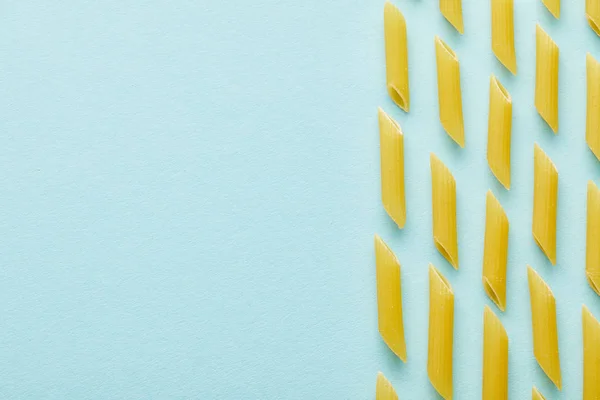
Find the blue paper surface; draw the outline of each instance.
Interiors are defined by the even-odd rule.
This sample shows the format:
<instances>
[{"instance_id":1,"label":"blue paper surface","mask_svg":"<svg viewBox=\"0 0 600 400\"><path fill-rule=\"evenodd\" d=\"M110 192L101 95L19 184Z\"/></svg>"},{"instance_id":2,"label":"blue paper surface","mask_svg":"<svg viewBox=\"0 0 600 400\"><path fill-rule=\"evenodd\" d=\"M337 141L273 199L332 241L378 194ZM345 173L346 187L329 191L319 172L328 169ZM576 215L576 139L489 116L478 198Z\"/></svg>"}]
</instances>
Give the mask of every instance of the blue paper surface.
<instances>
[{"instance_id":1,"label":"blue paper surface","mask_svg":"<svg viewBox=\"0 0 600 400\"><path fill-rule=\"evenodd\" d=\"M0 8L0 129L3 144L0 153L2 247L0 255L0 399L374 399L376 372L383 371L403 399L438 399L427 378L428 262L432 262L451 281L455 294L454 399L475 399L481 396L483 306L488 303L499 316L510 338L509 374L510 398L528 398L534 383L550 399L579 399L582 388L581 304L600 317L600 300L587 285L584 274L586 181L600 177L600 164L585 145L585 52L600 58L600 40L586 24L583 0L562 0L561 19L556 21L538 0L515 0L515 36L519 75L512 77L491 52L489 1L463 0L465 34L461 37L440 15L436 1L396 0L408 24L411 112L405 115L386 94L383 31L383 1L197 0L74 1L5 0ZM378 335L373 237L378 232L396 253L402 265L402 285L408 364L402 364L387 348ZM556 391L533 359L526 266L529 262L556 294L563 391ZM401 232L387 216L380 202L378 105L399 122L405 134L407 224ZM510 219L507 311L501 314L486 296L481 283L486 191L490 188L498 198ZM531 236L534 142L538 142L559 168L559 191L557 267L551 267ZM455 272L433 247L429 153L434 151L451 170L457 181L460 270ZM513 98L512 190L504 190L490 172L485 159L490 74L495 74ZM467 148L459 149L439 126L434 35L438 35L459 55ZM538 20L560 47L559 99L560 127L556 137L534 110L535 24Z\"/></svg>"}]
</instances>

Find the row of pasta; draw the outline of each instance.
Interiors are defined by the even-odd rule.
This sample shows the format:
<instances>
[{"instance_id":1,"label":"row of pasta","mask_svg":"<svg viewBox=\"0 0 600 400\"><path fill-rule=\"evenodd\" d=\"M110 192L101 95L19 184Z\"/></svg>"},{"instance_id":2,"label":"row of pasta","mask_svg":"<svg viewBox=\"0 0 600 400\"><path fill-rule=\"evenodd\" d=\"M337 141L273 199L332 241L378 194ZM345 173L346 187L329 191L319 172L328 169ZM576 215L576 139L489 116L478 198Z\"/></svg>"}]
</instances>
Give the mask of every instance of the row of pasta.
<instances>
[{"instance_id":1,"label":"row of pasta","mask_svg":"<svg viewBox=\"0 0 600 400\"><path fill-rule=\"evenodd\" d=\"M460 80L460 66L458 56L443 40L435 36L435 52L436 56L439 112L441 125L450 137L461 147L465 147L465 138ZM488 137L488 161L493 173L504 187L510 189L510 150L512 119L512 100L510 94L495 77L491 75L490 82ZM410 108L410 99L406 23L400 11L388 1L384 9L384 19L386 62L386 80L388 93L394 102L407 113ZM556 134L559 128L558 95L559 47L540 26L536 24L536 63L535 106L539 114ZM587 87L586 141L596 157L600 159L600 63L588 53L586 57ZM492 47L498 59L512 72L516 74L516 60L514 50L514 39L512 33L501 32L492 34ZM494 23L506 28L504 23L498 22L496 12L508 12L502 7L493 10L493 33L499 30ZM510 3L511 26L512 30L512 0L496 0ZM600 18L600 2L595 0L596 7Z\"/></svg>"},{"instance_id":2,"label":"row of pasta","mask_svg":"<svg viewBox=\"0 0 600 400\"><path fill-rule=\"evenodd\" d=\"M429 311L427 371L430 382L437 392L446 400L453 399L453 370L454 294L450 282L430 263L429 270ZM387 345L403 362L407 361L403 319L400 263L395 255L379 236L375 236L375 245L379 332ZM533 354L540 367L560 391L562 386L555 298L549 286L532 267L528 266L527 271L531 308L533 339ZM506 400L508 396L508 362L509 338L500 320L488 306L484 306L483 325L483 379L482 400ZM584 304L582 308L583 340L583 400L600 399L600 324ZM378 400L390 400L398 398L390 382L380 372L377 378L376 392ZM496 293L489 274L489 267L484 266L483 283L485 290L500 309L504 310L503 293ZM532 393L533 399L544 399L534 386ZM503 267L497 264L492 267L499 270Z\"/></svg>"}]
</instances>

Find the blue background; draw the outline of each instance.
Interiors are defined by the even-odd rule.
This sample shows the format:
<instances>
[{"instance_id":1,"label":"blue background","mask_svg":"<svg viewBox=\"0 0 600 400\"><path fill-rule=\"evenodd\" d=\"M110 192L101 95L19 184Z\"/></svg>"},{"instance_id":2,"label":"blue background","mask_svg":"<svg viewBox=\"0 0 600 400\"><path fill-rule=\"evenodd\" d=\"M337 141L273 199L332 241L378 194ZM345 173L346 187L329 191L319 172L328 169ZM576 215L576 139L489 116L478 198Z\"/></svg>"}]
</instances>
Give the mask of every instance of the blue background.
<instances>
[{"instance_id":1,"label":"blue background","mask_svg":"<svg viewBox=\"0 0 600 400\"><path fill-rule=\"evenodd\" d=\"M408 23L411 112L405 115L386 95L383 31L383 1L232 0L228 1L104 0L5 0L0 7L0 229L0 399L374 399L376 371L383 370L403 399L437 399L426 375L428 306L427 264L432 261L449 280L455 291L454 399L478 399L481 392L483 306L490 305L481 285L486 190L492 189L510 218L507 311L500 316L510 338L509 382L511 398L529 398L533 383L549 398L578 399L582 389L581 304L600 317L600 300L587 285L584 274L586 181L600 177L600 164L585 145L585 51L600 59L600 40L585 23L583 0L562 0L561 20L554 20L538 0L515 0L515 30L519 73L514 78L491 53L489 1L463 0L465 33L462 37L440 16L437 1L395 0ZM402 364L387 348L378 335L373 240L378 232L400 258L408 364ZM556 294L564 390L557 392L533 359L526 263L537 269ZM400 232L380 205L378 105L399 121L405 134L407 225ZM548 153L559 169L558 264L553 268L531 238L533 141ZM431 230L429 152L435 152L452 171L457 181L460 270L455 272L434 248ZM485 159L489 76L495 73L513 97L512 189L505 191L490 173ZM466 149L459 149L439 126L434 40L436 33L456 51L461 63ZM560 129L555 137L534 109L536 20L560 46Z\"/></svg>"}]
</instances>

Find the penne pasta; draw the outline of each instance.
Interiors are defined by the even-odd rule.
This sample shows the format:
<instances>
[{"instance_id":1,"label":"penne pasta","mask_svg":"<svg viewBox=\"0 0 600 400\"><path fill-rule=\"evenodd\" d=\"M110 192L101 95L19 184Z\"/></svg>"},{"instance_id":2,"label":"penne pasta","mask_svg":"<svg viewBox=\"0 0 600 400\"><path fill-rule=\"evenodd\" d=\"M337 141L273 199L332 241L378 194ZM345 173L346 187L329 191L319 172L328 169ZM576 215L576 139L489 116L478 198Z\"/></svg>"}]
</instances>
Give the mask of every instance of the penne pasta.
<instances>
[{"instance_id":1,"label":"penne pasta","mask_svg":"<svg viewBox=\"0 0 600 400\"><path fill-rule=\"evenodd\" d=\"M455 269L459 268L457 227L456 216L456 186L454 178L448 168L431 152L430 159L430 163L432 179L432 210L433 236L435 245L438 250Z\"/></svg>"},{"instance_id":2,"label":"penne pasta","mask_svg":"<svg viewBox=\"0 0 600 400\"><path fill-rule=\"evenodd\" d=\"M504 400L508 399L508 336L501 322L491 309L486 305L484 309L483 370L482 400Z\"/></svg>"},{"instance_id":3,"label":"penne pasta","mask_svg":"<svg viewBox=\"0 0 600 400\"><path fill-rule=\"evenodd\" d=\"M534 196L532 230L533 236L538 245L553 265L556 265L556 225L558 193L558 172L555 166L551 160L541 148L536 143L534 147Z\"/></svg>"},{"instance_id":4,"label":"penne pasta","mask_svg":"<svg viewBox=\"0 0 600 400\"><path fill-rule=\"evenodd\" d=\"M560 15L560 0L542 0L542 2L551 14L557 19L559 19Z\"/></svg>"},{"instance_id":5,"label":"penne pasta","mask_svg":"<svg viewBox=\"0 0 600 400\"><path fill-rule=\"evenodd\" d=\"M458 32L462 34L464 33L464 29L462 11L462 0L439 0L439 7L441 13L446 19Z\"/></svg>"},{"instance_id":6,"label":"penne pasta","mask_svg":"<svg viewBox=\"0 0 600 400\"><path fill-rule=\"evenodd\" d=\"M544 396L540 393L536 387L533 387L532 390L532 400L545 400Z\"/></svg>"},{"instance_id":7,"label":"penne pasta","mask_svg":"<svg viewBox=\"0 0 600 400\"><path fill-rule=\"evenodd\" d=\"M600 63L591 56L588 52L586 58L587 82L586 138L586 142L596 158L600 160ZM597 2L599 8L600 6L600 2Z\"/></svg>"},{"instance_id":8,"label":"penne pasta","mask_svg":"<svg viewBox=\"0 0 600 400\"><path fill-rule=\"evenodd\" d=\"M439 113L441 123L444 129L447 133L459 146L464 147L465 143L463 114L462 107L462 100L460 84L460 68L458 59L456 55L449 46L436 36L435 38L437 73Z\"/></svg>"},{"instance_id":9,"label":"penne pasta","mask_svg":"<svg viewBox=\"0 0 600 400\"><path fill-rule=\"evenodd\" d=\"M377 376L376 389L376 400L398 400L398 397L392 385L383 374L384 373L379 372Z\"/></svg>"},{"instance_id":10,"label":"penne pasta","mask_svg":"<svg viewBox=\"0 0 600 400\"><path fill-rule=\"evenodd\" d=\"M378 315L378 325L379 331L384 341L393 352L404 362L406 362L406 349L403 325L402 300L400 269L400 264L392 251L377 234L375 236L376 273L377 287Z\"/></svg>"},{"instance_id":11,"label":"penne pasta","mask_svg":"<svg viewBox=\"0 0 600 400\"><path fill-rule=\"evenodd\" d=\"M483 269L482 279L485 292L501 311L505 311L506 295L506 278L508 247L508 241L509 221L501 205L490 190L486 196L486 220L484 246Z\"/></svg>"},{"instance_id":12,"label":"penne pasta","mask_svg":"<svg viewBox=\"0 0 600 400\"><path fill-rule=\"evenodd\" d=\"M488 126L487 161L491 171L498 180L506 189L510 189L510 166L511 144L512 114L512 103L511 96L493 74L490 79L490 96Z\"/></svg>"},{"instance_id":13,"label":"penne pasta","mask_svg":"<svg viewBox=\"0 0 600 400\"><path fill-rule=\"evenodd\" d=\"M511 72L516 76L517 70L514 37L514 13L513 0L492 0L491 5L492 25L492 49L498 60Z\"/></svg>"},{"instance_id":14,"label":"penne pasta","mask_svg":"<svg viewBox=\"0 0 600 400\"><path fill-rule=\"evenodd\" d=\"M596 34L600 36L600 2L597 0L586 0L586 18L588 22L590 27L593 29Z\"/></svg>"},{"instance_id":15,"label":"penne pasta","mask_svg":"<svg viewBox=\"0 0 600 400\"><path fill-rule=\"evenodd\" d=\"M588 181L587 192L587 216L586 239L586 278L591 288L599 295L600 295L600 209L600 190L592 181Z\"/></svg>"},{"instance_id":16,"label":"penne pasta","mask_svg":"<svg viewBox=\"0 0 600 400\"><path fill-rule=\"evenodd\" d=\"M595 400L600 399L600 323L594 317L587 307L583 304L582 309L583 350L583 400Z\"/></svg>"},{"instance_id":17,"label":"penne pasta","mask_svg":"<svg viewBox=\"0 0 600 400\"><path fill-rule=\"evenodd\" d=\"M429 267L429 322L428 345L428 362L427 367L429 380L438 393L446 400L452 399L452 375L453 341L454 301L454 295L450 284L436 268L430 264Z\"/></svg>"},{"instance_id":18,"label":"penne pasta","mask_svg":"<svg viewBox=\"0 0 600 400\"><path fill-rule=\"evenodd\" d=\"M385 43L386 65L386 76L388 93L394 102L405 111L409 112L410 100L409 89L408 66L407 32L405 19L399 9L387 0L384 7L384 31Z\"/></svg>"},{"instance_id":19,"label":"penne pasta","mask_svg":"<svg viewBox=\"0 0 600 400\"><path fill-rule=\"evenodd\" d=\"M405 226L406 214L404 176L404 156L403 135L400 126L396 122L379 107L378 114L380 137L381 179L381 183L382 203L387 213L397 225L400 229Z\"/></svg>"},{"instance_id":20,"label":"penne pasta","mask_svg":"<svg viewBox=\"0 0 600 400\"><path fill-rule=\"evenodd\" d=\"M536 27L536 73L535 96L535 107L540 115L552 129L555 134L558 132L558 93L559 49L557 45L543 29L538 24Z\"/></svg>"},{"instance_id":21,"label":"penne pasta","mask_svg":"<svg viewBox=\"0 0 600 400\"><path fill-rule=\"evenodd\" d=\"M556 386L560 391L561 387L561 378L557 328L555 299L551 290L539 275L528 265L528 283L530 295L532 323L534 355L538 363L544 372Z\"/></svg>"}]
</instances>

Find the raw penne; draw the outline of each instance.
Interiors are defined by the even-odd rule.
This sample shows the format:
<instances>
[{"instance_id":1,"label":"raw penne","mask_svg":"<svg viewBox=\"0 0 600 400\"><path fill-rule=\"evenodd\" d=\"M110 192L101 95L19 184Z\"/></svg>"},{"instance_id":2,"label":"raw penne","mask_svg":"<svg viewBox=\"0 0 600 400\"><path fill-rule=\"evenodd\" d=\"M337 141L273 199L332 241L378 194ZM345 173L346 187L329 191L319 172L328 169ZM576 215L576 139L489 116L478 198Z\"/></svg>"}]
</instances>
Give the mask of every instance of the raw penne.
<instances>
[{"instance_id":1,"label":"raw penne","mask_svg":"<svg viewBox=\"0 0 600 400\"><path fill-rule=\"evenodd\" d=\"M600 36L600 2L597 0L586 0L586 18L590 26L596 34Z\"/></svg>"},{"instance_id":2,"label":"raw penne","mask_svg":"<svg viewBox=\"0 0 600 400\"><path fill-rule=\"evenodd\" d=\"M449 23L450 22L457 31L462 34L464 33L464 29L462 11L462 0L440 0L439 5L440 11Z\"/></svg>"},{"instance_id":3,"label":"raw penne","mask_svg":"<svg viewBox=\"0 0 600 400\"><path fill-rule=\"evenodd\" d=\"M452 375L453 341L454 303L454 295L450 284L436 268L430 264L429 267L429 319L428 342L428 362L427 367L429 380L438 393L446 400L452 399Z\"/></svg>"},{"instance_id":4,"label":"raw penne","mask_svg":"<svg viewBox=\"0 0 600 400\"><path fill-rule=\"evenodd\" d=\"M600 206L600 189L592 181L588 181L587 190L587 216L586 239L586 278L591 288L600 296Z\"/></svg>"},{"instance_id":5,"label":"raw penne","mask_svg":"<svg viewBox=\"0 0 600 400\"><path fill-rule=\"evenodd\" d=\"M447 133L459 146L464 147L465 143L463 114L462 107L462 98L460 84L460 70L459 61L456 55L449 46L436 36L435 40L437 71L438 97L440 122Z\"/></svg>"},{"instance_id":6,"label":"raw penne","mask_svg":"<svg viewBox=\"0 0 600 400\"><path fill-rule=\"evenodd\" d=\"M377 376L376 389L376 400L398 400L398 397L392 385L383 374L384 373L379 372Z\"/></svg>"},{"instance_id":7,"label":"raw penne","mask_svg":"<svg viewBox=\"0 0 600 400\"><path fill-rule=\"evenodd\" d=\"M397 225L400 229L405 226L406 214L404 176L404 160L403 135L400 126L396 122L379 107L378 114L380 137L381 186L382 200L383 205L387 213Z\"/></svg>"},{"instance_id":8,"label":"raw penne","mask_svg":"<svg viewBox=\"0 0 600 400\"><path fill-rule=\"evenodd\" d=\"M535 107L540 115L552 129L555 135L558 131L558 92L559 50L558 46L542 28L538 24L536 27L536 73L535 96Z\"/></svg>"},{"instance_id":9,"label":"raw penne","mask_svg":"<svg viewBox=\"0 0 600 400\"><path fill-rule=\"evenodd\" d=\"M532 400L545 400L544 396L540 393L536 387L533 387L532 390Z\"/></svg>"},{"instance_id":10,"label":"raw penne","mask_svg":"<svg viewBox=\"0 0 600 400\"><path fill-rule=\"evenodd\" d=\"M456 270L459 266L458 249L458 242L456 214L456 183L449 169L431 152L430 158L430 162L432 181L432 209L433 237L435 245L438 250Z\"/></svg>"},{"instance_id":11,"label":"raw penne","mask_svg":"<svg viewBox=\"0 0 600 400\"><path fill-rule=\"evenodd\" d=\"M583 304L582 309L583 350L583 400L595 400L600 399L600 323L594 317L587 307Z\"/></svg>"},{"instance_id":12,"label":"raw penne","mask_svg":"<svg viewBox=\"0 0 600 400\"><path fill-rule=\"evenodd\" d=\"M542 2L545 6L556 19L559 19L560 15L560 0L542 0Z\"/></svg>"},{"instance_id":13,"label":"raw penne","mask_svg":"<svg viewBox=\"0 0 600 400\"><path fill-rule=\"evenodd\" d=\"M486 305L484 309L483 370L482 400L506 400L508 397L508 336L501 322L491 309Z\"/></svg>"},{"instance_id":14,"label":"raw penne","mask_svg":"<svg viewBox=\"0 0 600 400\"><path fill-rule=\"evenodd\" d=\"M500 83L493 74L490 79L490 96L488 126L487 161L491 171L498 180L506 189L510 189L510 171L512 112L512 102L510 94L507 91Z\"/></svg>"},{"instance_id":15,"label":"raw penne","mask_svg":"<svg viewBox=\"0 0 600 400\"><path fill-rule=\"evenodd\" d=\"M377 287L378 315L378 325L379 331L384 341L388 346L402 361L406 362L406 349L403 325L402 300L400 269L400 264L392 251L377 234L375 236L376 273Z\"/></svg>"},{"instance_id":16,"label":"raw penne","mask_svg":"<svg viewBox=\"0 0 600 400\"><path fill-rule=\"evenodd\" d=\"M508 248L508 243L509 221L501 205L490 190L486 195L486 219L482 278L485 291L490 299L496 304L500 310L505 311L506 295L506 279Z\"/></svg>"},{"instance_id":17,"label":"raw penne","mask_svg":"<svg viewBox=\"0 0 600 400\"><path fill-rule=\"evenodd\" d=\"M532 322L534 356L542 369L548 377L556 386L560 391L561 387L561 378L557 327L555 298L550 288L531 266L527 266L528 272L528 283L530 295Z\"/></svg>"},{"instance_id":18,"label":"raw penne","mask_svg":"<svg viewBox=\"0 0 600 400\"><path fill-rule=\"evenodd\" d=\"M492 0L491 4L492 26L492 49L498 60L511 72L516 75L517 68L514 39L514 19L513 0Z\"/></svg>"},{"instance_id":19,"label":"raw penne","mask_svg":"<svg viewBox=\"0 0 600 400\"><path fill-rule=\"evenodd\" d=\"M532 230L533 236L538 245L553 265L556 265L556 227L558 192L558 172L552 161L540 147L536 143L534 146L534 196Z\"/></svg>"},{"instance_id":20,"label":"raw penne","mask_svg":"<svg viewBox=\"0 0 600 400\"><path fill-rule=\"evenodd\" d=\"M586 58L587 82L586 138L586 142L596 158L600 160L600 63L591 56L588 52ZM599 8L600 6L600 1L595 1Z\"/></svg>"},{"instance_id":21,"label":"raw penne","mask_svg":"<svg viewBox=\"0 0 600 400\"><path fill-rule=\"evenodd\" d=\"M388 93L394 102L405 111L408 112L410 103L408 71L407 28L405 20L401 12L391 3L387 1L384 7L384 30L385 42L386 64L386 76Z\"/></svg>"}]
</instances>

